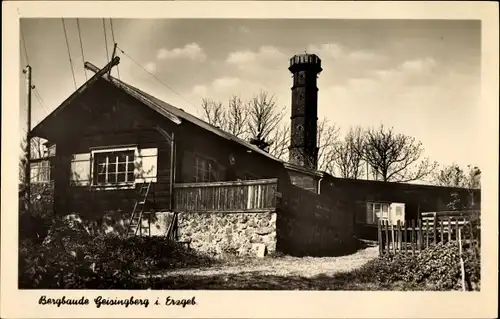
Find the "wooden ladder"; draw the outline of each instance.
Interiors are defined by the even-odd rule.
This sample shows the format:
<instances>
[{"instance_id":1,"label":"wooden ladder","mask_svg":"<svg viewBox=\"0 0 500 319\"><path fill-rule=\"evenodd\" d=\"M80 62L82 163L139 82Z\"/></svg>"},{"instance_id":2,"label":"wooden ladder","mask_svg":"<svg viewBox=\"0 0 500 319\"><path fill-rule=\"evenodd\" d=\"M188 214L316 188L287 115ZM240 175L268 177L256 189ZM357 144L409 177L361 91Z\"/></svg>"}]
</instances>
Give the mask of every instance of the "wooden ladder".
<instances>
[{"instance_id":1,"label":"wooden ladder","mask_svg":"<svg viewBox=\"0 0 500 319\"><path fill-rule=\"evenodd\" d=\"M141 236L143 227L142 224L142 219L144 212L144 210L147 200L151 186L151 180L145 186L144 184L139 188L140 193L143 197L135 202L134 206L129 222L127 233L127 237L136 236L138 232ZM149 230L149 227L146 228Z\"/></svg>"}]
</instances>

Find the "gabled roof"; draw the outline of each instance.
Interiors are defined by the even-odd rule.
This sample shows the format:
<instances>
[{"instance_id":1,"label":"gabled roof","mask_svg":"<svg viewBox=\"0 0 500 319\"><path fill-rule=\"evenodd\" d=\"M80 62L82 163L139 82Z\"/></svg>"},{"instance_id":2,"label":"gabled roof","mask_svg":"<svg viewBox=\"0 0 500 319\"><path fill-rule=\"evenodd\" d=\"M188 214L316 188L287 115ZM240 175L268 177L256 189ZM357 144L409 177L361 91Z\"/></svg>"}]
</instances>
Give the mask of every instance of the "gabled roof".
<instances>
[{"instance_id":1,"label":"gabled roof","mask_svg":"<svg viewBox=\"0 0 500 319\"><path fill-rule=\"evenodd\" d=\"M283 161L262 150L256 146L231 134L224 131L178 108L155 97L133 86L115 78L108 74L104 74L102 78L136 99L166 118L179 125L184 120L193 124L220 137L238 144L246 148L250 151L257 153L279 162ZM40 129L48 119L55 116L68 105L70 101L87 90L98 81L84 84L58 107L36 126L32 130L32 135L36 135Z\"/></svg>"},{"instance_id":2,"label":"gabled roof","mask_svg":"<svg viewBox=\"0 0 500 319\"><path fill-rule=\"evenodd\" d=\"M145 104L149 106L153 105L155 109L159 108L158 112L165 115L168 118L174 117L191 123L199 127L228 140L232 141L245 147L252 151L260 154L279 162L283 162L281 160L264 151L256 146L248 142L218 128L188 113L145 92L133 86L106 74L103 78L107 79L110 82L130 95L135 97Z\"/></svg>"}]
</instances>

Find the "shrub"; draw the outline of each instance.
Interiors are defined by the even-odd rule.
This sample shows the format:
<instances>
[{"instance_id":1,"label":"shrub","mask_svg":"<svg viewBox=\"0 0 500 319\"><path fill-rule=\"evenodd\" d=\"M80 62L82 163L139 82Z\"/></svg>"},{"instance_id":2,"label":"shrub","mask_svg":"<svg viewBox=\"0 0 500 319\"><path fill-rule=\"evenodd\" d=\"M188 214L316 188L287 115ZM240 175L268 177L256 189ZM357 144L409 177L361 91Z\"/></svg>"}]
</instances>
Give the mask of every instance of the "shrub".
<instances>
[{"instance_id":1,"label":"shrub","mask_svg":"<svg viewBox=\"0 0 500 319\"><path fill-rule=\"evenodd\" d=\"M126 239L116 236L92 236L84 229L65 220L60 219L55 221L49 231L48 235L42 243L29 239L25 239L20 242L19 258L19 288L38 288L47 289L51 288L68 289L85 288L89 289L118 288L133 289L144 288L148 286L146 279L139 279L139 275L159 270L210 264L212 260L163 237L131 237Z\"/></svg>"},{"instance_id":2,"label":"shrub","mask_svg":"<svg viewBox=\"0 0 500 319\"><path fill-rule=\"evenodd\" d=\"M426 287L435 290L452 290L461 288L461 269L459 255L459 249L457 243L449 243L436 245L424 250L419 254L415 256L403 254L388 254L380 257L368 263L353 273L355 279L367 282L375 280L383 285L389 285L400 282L405 282L414 287ZM478 289L480 280L480 268L479 257L473 249L464 249L463 256L468 290Z\"/></svg>"}]
</instances>

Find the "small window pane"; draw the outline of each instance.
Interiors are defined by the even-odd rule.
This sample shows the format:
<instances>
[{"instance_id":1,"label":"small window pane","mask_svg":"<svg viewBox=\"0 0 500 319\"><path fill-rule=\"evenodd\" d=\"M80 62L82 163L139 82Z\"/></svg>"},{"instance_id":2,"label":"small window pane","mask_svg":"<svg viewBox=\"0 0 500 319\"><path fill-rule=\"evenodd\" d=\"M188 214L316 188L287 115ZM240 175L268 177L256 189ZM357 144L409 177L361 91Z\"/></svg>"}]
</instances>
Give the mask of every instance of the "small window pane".
<instances>
[{"instance_id":1,"label":"small window pane","mask_svg":"<svg viewBox=\"0 0 500 319\"><path fill-rule=\"evenodd\" d=\"M117 182L120 183L121 183L125 182L126 174L124 173L118 173L117 176Z\"/></svg>"},{"instance_id":2,"label":"small window pane","mask_svg":"<svg viewBox=\"0 0 500 319\"><path fill-rule=\"evenodd\" d=\"M105 174L98 174L97 178L97 182L100 184L106 183L105 182Z\"/></svg>"},{"instance_id":3,"label":"small window pane","mask_svg":"<svg viewBox=\"0 0 500 319\"><path fill-rule=\"evenodd\" d=\"M128 174L127 172L127 181L129 182L134 181L134 174L133 172L129 172Z\"/></svg>"},{"instance_id":4,"label":"small window pane","mask_svg":"<svg viewBox=\"0 0 500 319\"><path fill-rule=\"evenodd\" d=\"M119 163L118 166L118 172L125 172L126 168L126 164L124 163Z\"/></svg>"}]
</instances>

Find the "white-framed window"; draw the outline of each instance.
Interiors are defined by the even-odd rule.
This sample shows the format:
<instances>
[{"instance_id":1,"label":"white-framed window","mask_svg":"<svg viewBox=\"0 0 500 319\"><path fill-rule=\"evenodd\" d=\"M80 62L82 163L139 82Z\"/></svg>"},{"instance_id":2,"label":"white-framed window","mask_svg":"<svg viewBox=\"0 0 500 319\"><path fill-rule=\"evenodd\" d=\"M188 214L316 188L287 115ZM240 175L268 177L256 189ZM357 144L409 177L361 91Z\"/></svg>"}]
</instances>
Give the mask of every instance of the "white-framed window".
<instances>
[{"instance_id":1,"label":"white-framed window","mask_svg":"<svg viewBox=\"0 0 500 319\"><path fill-rule=\"evenodd\" d=\"M194 178L195 182L213 182L218 181L218 169L217 164L215 161L199 156L195 156Z\"/></svg>"},{"instance_id":2,"label":"white-framed window","mask_svg":"<svg viewBox=\"0 0 500 319\"><path fill-rule=\"evenodd\" d=\"M98 186L130 185L135 183L135 156L137 152L137 148L119 148L121 149L101 150L92 150L92 186Z\"/></svg>"},{"instance_id":3,"label":"white-framed window","mask_svg":"<svg viewBox=\"0 0 500 319\"><path fill-rule=\"evenodd\" d=\"M390 203L376 202L368 202L367 204L366 217L366 223L369 224L377 224L379 219L380 220L389 220L389 211Z\"/></svg>"},{"instance_id":4,"label":"white-framed window","mask_svg":"<svg viewBox=\"0 0 500 319\"><path fill-rule=\"evenodd\" d=\"M30 175L31 183L40 183L49 182L50 180L50 162L47 160L38 160L40 161L35 161L31 163L30 164Z\"/></svg>"},{"instance_id":5,"label":"white-framed window","mask_svg":"<svg viewBox=\"0 0 500 319\"><path fill-rule=\"evenodd\" d=\"M73 154L71 161L70 185L75 186L90 186L99 189L116 189L134 187L136 183L157 182L157 172L158 148L148 148L140 149L134 146L130 147L112 148L99 148L91 149L90 152Z\"/></svg>"}]
</instances>

